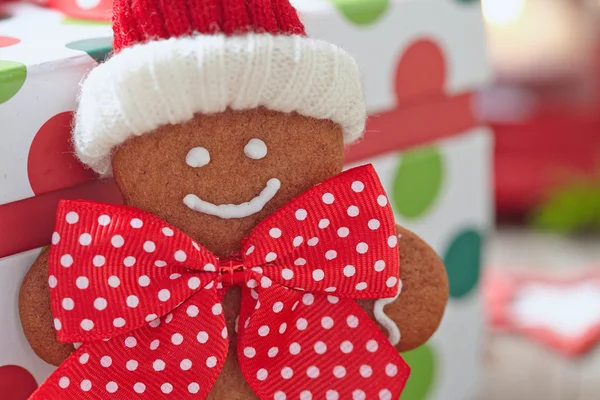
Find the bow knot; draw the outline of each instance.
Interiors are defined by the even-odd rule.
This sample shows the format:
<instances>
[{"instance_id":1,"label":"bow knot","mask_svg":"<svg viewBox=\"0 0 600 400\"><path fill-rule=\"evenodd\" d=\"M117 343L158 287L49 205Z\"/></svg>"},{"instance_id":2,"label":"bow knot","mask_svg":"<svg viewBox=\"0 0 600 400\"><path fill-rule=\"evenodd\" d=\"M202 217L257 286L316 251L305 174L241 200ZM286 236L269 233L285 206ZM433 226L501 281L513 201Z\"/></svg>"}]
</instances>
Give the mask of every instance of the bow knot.
<instances>
[{"instance_id":1,"label":"bow knot","mask_svg":"<svg viewBox=\"0 0 600 400\"><path fill-rule=\"evenodd\" d=\"M336 398L345 399L398 398L408 378L409 368L369 316L356 304L355 299L395 297L398 289L399 261L394 217L382 186L371 165L349 170L307 191L258 224L242 243L241 256L221 260L182 232L155 216L129 207L78 201L60 202L49 260L49 285L55 329L60 342L80 342L84 343L38 390L31 399L73 400L83 398L133 398L162 399L168 394L177 399L205 399L219 375L230 347L222 302L227 286L243 286L237 337L238 362L245 379L260 399Z\"/></svg>"},{"instance_id":2,"label":"bow knot","mask_svg":"<svg viewBox=\"0 0 600 400\"><path fill-rule=\"evenodd\" d=\"M221 280L224 286L243 286L247 282L248 278L247 268L248 267L244 266L242 258L239 255L234 257L227 258L225 259L219 260L219 268L221 275Z\"/></svg>"}]
</instances>

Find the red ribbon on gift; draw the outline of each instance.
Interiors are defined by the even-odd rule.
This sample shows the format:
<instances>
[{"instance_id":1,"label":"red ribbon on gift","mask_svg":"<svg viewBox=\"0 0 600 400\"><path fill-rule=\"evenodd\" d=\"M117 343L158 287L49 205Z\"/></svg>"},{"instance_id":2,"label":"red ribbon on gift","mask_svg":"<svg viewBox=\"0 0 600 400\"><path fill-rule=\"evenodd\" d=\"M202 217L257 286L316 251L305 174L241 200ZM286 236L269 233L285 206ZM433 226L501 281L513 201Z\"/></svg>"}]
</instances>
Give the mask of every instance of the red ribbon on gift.
<instances>
[{"instance_id":1,"label":"red ribbon on gift","mask_svg":"<svg viewBox=\"0 0 600 400\"><path fill-rule=\"evenodd\" d=\"M162 399L167 395L177 399L206 398L218 376L228 352L228 334L221 303L228 286L242 286L242 302L238 325L238 360L244 377L260 399L398 399L409 375L409 368L369 316L353 300L396 296L399 282L398 242L393 214L383 188L372 166L351 169L307 191L261 222L243 242L240 256L221 260L179 230L155 216L133 208L80 201L65 201L60 204L49 259L49 287L56 331L59 341L84 343L35 393L31 399L133 398Z\"/></svg>"}]
</instances>

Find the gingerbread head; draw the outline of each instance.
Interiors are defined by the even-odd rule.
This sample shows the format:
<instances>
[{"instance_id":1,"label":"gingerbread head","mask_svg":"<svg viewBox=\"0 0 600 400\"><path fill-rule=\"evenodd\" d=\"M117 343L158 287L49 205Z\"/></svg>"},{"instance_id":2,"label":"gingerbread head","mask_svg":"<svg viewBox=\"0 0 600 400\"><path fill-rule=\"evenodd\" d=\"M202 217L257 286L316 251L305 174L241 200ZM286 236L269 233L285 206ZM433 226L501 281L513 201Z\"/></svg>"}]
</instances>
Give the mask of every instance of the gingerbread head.
<instances>
[{"instance_id":1,"label":"gingerbread head","mask_svg":"<svg viewBox=\"0 0 600 400\"><path fill-rule=\"evenodd\" d=\"M193 0L185 1L115 0L114 9L115 55L91 72L82 85L73 137L78 158L102 177L113 176L122 193L126 207L86 202L61 202L51 248L40 256L22 284L20 310L25 334L38 356L60 368L35 393L33 399L118 398L129 396L145 398L276 399L390 399L399 397L410 371L398 353L422 345L439 326L449 292L443 265L432 249L411 232L396 225L384 191L372 167L364 166L343 172L344 146L361 137L366 117L358 69L352 58L339 47L307 37L295 9L285 0Z\"/></svg>"}]
</instances>

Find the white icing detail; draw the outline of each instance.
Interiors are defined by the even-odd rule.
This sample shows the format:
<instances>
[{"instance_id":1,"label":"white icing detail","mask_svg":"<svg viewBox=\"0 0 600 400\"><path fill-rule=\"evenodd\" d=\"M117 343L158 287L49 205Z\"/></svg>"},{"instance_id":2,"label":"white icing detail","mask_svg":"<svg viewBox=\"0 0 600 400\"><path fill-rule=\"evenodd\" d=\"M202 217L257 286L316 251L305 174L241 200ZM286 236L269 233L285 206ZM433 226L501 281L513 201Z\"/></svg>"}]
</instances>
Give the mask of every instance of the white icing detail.
<instances>
[{"instance_id":1,"label":"white icing detail","mask_svg":"<svg viewBox=\"0 0 600 400\"><path fill-rule=\"evenodd\" d=\"M262 140L254 138L249 141L244 148L244 152L246 156L252 159L258 160L264 158L267 154L267 148L266 144Z\"/></svg>"},{"instance_id":2,"label":"white icing detail","mask_svg":"<svg viewBox=\"0 0 600 400\"><path fill-rule=\"evenodd\" d=\"M186 195L183 201L186 206L195 211L219 217L225 219L243 218L254 214L260 212L263 208L275 195L281 187L280 181L276 178L271 178L267 183L265 187L258 196L254 197L251 201L239 204L226 204L216 205L212 203L204 201L194 194L190 194Z\"/></svg>"},{"instance_id":3,"label":"white icing detail","mask_svg":"<svg viewBox=\"0 0 600 400\"><path fill-rule=\"evenodd\" d=\"M194 147L187 153L186 160L186 164L191 167L196 168L202 167L206 165L210 162L210 155L207 149L203 147Z\"/></svg>"},{"instance_id":4,"label":"white icing detail","mask_svg":"<svg viewBox=\"0 0 600 400\"><path fill-rule=\"evenodd\" d=\"M389 298L379 299L375 301L374 308L374 316L377 321L387 330L388 334L388 338L391 344L395 346L400 342L401 338L401 333L396 323L387 316L384 311L385 306L392 303L397 300L401 293L402 289L402 280L398 279L398 291L395 297Z\"/></svg>"}]
</instances>

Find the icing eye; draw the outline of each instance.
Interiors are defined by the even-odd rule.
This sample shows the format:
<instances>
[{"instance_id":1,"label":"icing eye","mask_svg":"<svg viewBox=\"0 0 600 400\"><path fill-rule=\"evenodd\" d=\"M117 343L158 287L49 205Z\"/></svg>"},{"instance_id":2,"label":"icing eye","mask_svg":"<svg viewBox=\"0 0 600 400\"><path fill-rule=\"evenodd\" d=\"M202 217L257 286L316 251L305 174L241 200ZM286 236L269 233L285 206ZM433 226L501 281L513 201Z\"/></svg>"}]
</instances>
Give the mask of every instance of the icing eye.
<instances>
[{"instance_id":1,"label":"icing eye","mask_svg":"<svg viewBox=\"0 0 600 400\"><path fill-rule=\"evenodd\" d=\"M206 165L210 162L210 155L207 149L200 147L193 147L188 153L186 157L186 162L190 167L197 168L202 167Z\"/></svg>"},{"instance_id":2,"label":"icing eye","mask_svg":"<svg viewBox=\"0 0 600 400\"><path fill-rule=\"evenodd\" d=\"M262 140L254 138L249 141L244 148L244 152L246 156L252 159L258 160L264 158L267 154L267 146Z\"/></svg>"}]
</instances>

